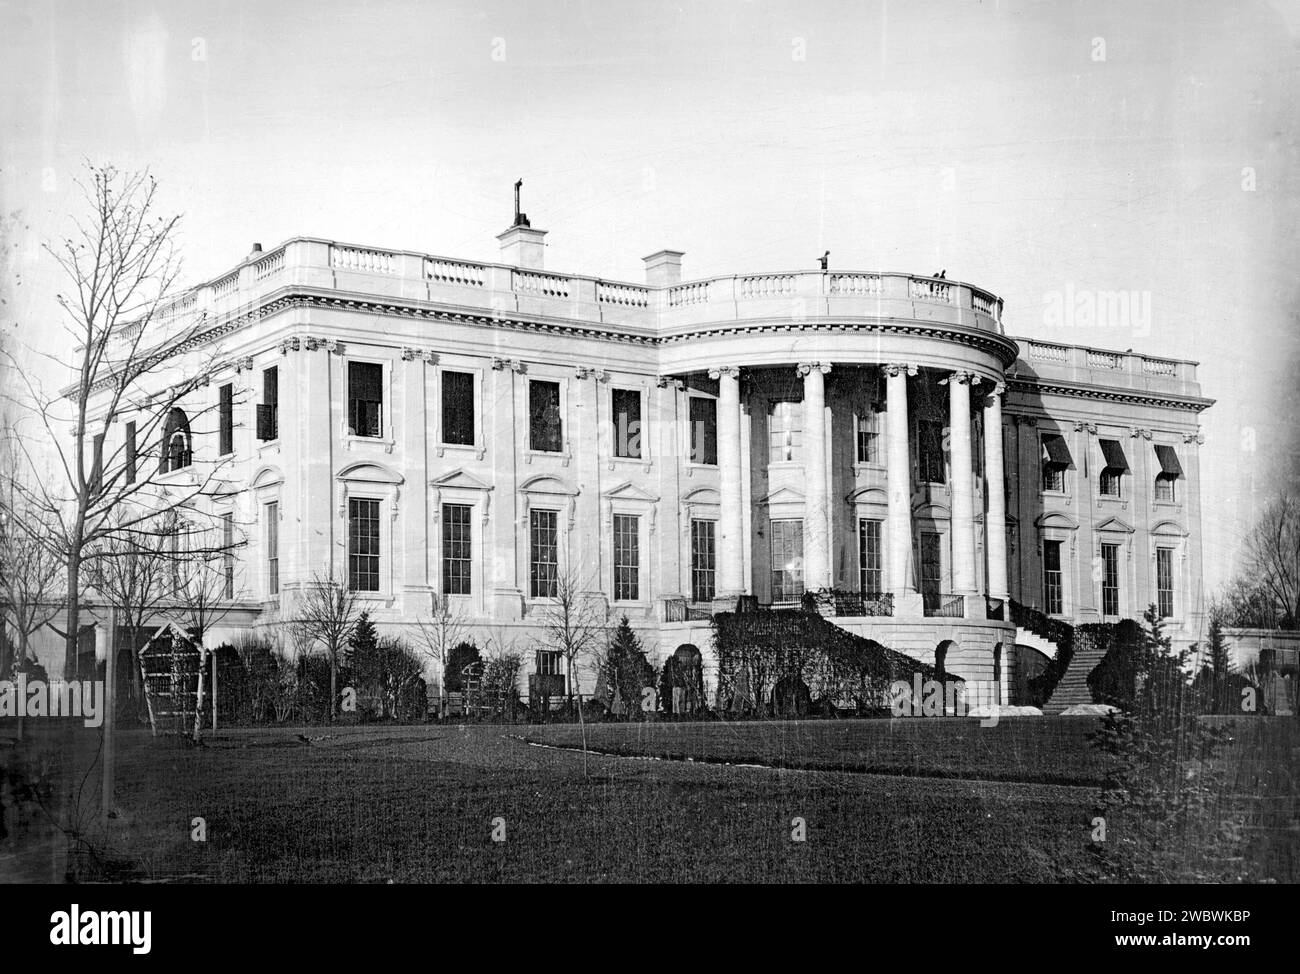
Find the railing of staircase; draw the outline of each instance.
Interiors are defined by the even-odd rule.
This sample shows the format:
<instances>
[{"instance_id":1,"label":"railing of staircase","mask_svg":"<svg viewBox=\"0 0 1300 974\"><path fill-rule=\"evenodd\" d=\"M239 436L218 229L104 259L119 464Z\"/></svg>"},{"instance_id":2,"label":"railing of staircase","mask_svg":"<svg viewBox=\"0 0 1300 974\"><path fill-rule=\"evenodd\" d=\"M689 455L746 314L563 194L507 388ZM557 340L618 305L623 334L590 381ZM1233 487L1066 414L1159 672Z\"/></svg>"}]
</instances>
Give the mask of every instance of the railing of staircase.
<instances>
[{"instance_id":1,"label":"railing of staircase","mask_svg":"<svg viewBox=\"0 0 1300 974\"><path fill-rule=\"evenodd\" d=\"M685 598L666 598L664 601L664 621L668 623L679 623L687 620L688 606Z\"/></svg>"},{"instance_id":2,"label":"railing of staircase","mask_svg":"<svg viewBox=\"0 0 1300 974\"><path fill-rule=\"evenodd\" d=\"M926 599L923 604L925 615L930 617L959 618L964 618L964 596L950 593L940 593L935 597Z\"/></svg>"}]
</instances>

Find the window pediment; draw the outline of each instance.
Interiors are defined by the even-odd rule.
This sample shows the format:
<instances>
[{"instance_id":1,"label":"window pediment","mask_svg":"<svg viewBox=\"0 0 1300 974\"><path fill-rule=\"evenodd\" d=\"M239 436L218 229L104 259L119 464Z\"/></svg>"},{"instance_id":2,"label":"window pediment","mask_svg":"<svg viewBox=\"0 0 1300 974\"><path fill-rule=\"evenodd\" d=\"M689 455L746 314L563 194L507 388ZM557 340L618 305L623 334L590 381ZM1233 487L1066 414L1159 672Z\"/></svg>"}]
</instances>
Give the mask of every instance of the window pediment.
<instances>
[{"instance_id":1,"label":"window pediment","mask_svg":"<svg viewBox=\"0 0 1300 974\"><path fill-rule=\"evenodd\" d=\"M886 491L879 487L869 486L856 489L845 498L850 505L866 504L871 505L888 505L888 496Z\"/></svg>"},{"instance_id":2,"label":"window pediment","mask_svg":"<svg viewBox=\"0 0 1300 974\"><path fill-rule=\"evenodd\" d=\"M1133 527L1119 517L1111 516L1106 519L1097 525L1095 530L1101 532L1107 531L1114 532L1121 532L1131 534L1136 530Z\"/></svg>"},{"instance_id":3,"label":"window pediment","mask_svg":"<svg viewBox=\"0 0 1300 974\"><path fill-rule=\"evenodd\" d=\"M457 469L429 481L430 487L441 488L488 491L493 490L492 486L462 468Z\"/></svg>"},{"instance_id":4,"label":"window pediment","mask_svg":"<svg viewBox=\"0 0 1300 974\"><path fill-rule=\"evenodd\" d=\"M399 474L383 464L372 461L363 461L348 465L339 471L335 478L339 481L399 485L404 483L404 478Z\"/></svg>"},{"instance_id":5,"label":"window pediment","mask_svg":"<svg viewBox=\"0 0 1300 974\"><path fill-rule=\"evenodd\" d=\"M1038 516L1035 520L1035 525L1040 528L1053 528L1069 530L1078 530L1078 521L1071 516L1060 512L1048 512Z\"/></svg>"},{"instance_id":6,"label":"window pediment","mask_svg":"<svg viewBox=\"0 0 1300 974\"><path fill-rule=\"evenodd\" d=\"M659 497L650 493L629 481L605 492L606 500L613 500L636 501L646 503L657 503Z\"/></svg>"}]
</instances>

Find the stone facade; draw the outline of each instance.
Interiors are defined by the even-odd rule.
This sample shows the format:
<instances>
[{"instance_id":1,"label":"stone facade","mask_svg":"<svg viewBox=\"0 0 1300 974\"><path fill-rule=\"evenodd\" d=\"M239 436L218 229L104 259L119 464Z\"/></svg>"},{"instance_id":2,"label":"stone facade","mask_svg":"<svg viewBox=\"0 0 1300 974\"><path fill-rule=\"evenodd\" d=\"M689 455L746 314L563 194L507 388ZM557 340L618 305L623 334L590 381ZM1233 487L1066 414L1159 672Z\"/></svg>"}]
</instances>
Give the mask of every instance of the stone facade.
<instances>
[{"instance_id":1,"label":"stone facade","mask_svg":"<svg viewBox=\"0 0 1300 974\"><path fill-rule=\"evenodd\" d=\"M711 652L707 615L749 595L761 603L796 601L802 587L891 592L894 615L839 620L842 625L927 661L948 642L948 671L973 679L1010 679L1008 596L1082 622L1102 617L1102 543L1118 545L1119 614L1139 616L1161 581L1172 587L1169 629L1176 639L1194 639L1201 622L1197 413L1211 403L1199 394L1194 363L1014 339L1003 334L1000 298L961 282L896 273L809 271L682 280L680 251L648 256L644 285L545 271L541 231L516 226L501 235L502 263L477 263L301 237L262 253L178 300L175 318L202 325L190 361L173 363L160 384L207 362L208 382L193 395L193 414L214 417L192 427L193 466L157 476L158 486L193 484L216 469L213 511L231 514L242 537L229 630L292 617L294 601L316 572L349 577L366 547L364 605L381 627L411 627L443 591L471 629L532 640L547 604L535 564L540 544L611 620L626 614L659 658L686 641ZM1115 495L1099 493L1102 440L1122 442L1127 464ZM1061 437L1071 456L1058 489L1044 490L1044 434ZM1155 500L1156 445L1172 447L1182 469L1167 500ZM232 453L219 457L218 407L223 395L233 404ZM1059 556L1060 605L1044 606L1044 559Z\"/></svg>"}]
</instances>

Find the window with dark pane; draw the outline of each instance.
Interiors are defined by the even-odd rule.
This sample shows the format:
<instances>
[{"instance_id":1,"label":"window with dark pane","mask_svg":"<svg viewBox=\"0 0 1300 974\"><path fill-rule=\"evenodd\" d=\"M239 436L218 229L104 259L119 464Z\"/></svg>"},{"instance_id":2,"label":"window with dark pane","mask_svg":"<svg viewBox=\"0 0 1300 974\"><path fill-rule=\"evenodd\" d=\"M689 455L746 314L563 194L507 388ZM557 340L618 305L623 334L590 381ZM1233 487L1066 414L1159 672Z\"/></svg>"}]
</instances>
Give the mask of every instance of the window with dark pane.
<instances>
[{"instance_id":1,"label":"window with dark pane","mask_svg":"<svg viewBox=\"0 0 1300 974\"><path fill-rule=\"evenodd\" d=\"M350 362L348 370L349 400L349 428L354 435L365 437L380 437L382 433L383 366L375 363Z\"/></svg>"},{"instance_id":2,"label":"window with dark pane","mask_svg":"<svg viewBox=\"0 0 1300 974\"><path fill-rule=\"evenodd\" d=\"M442 442L447 444L473 446L475 441L474 377L472 373L444 371L442 375Z\"/></svg>"},{"instance_id":3,"label":"window with dark pane","mask_svg":"<svg viewBox=\"0 0 1300 974\"><path fill-rule=\"evenodd\" d=\"M716 400L697 396L689 399L689 409L691 462L699 464L717 465L717 415Z\"/></svg>"},{"instance_id":4,"label":"window with dark pane","mask_svg":"<svg viewBox=\"0 0 1300 974\"><path fill-rule=\"evenodd\" d=\"M557 596L558 578L558 512L547 510L531 510L529 514L530 595L534 598L553 598Z\"/></svg>"},{"instance_id":5,"label":"window with dark pane","mask_svg":"<svg viewBox=\"0 0 1300 974\"><path fill-rule=\"evenodd\" d=\"M641 440L642 430L641 407L641 394L639 390L613 389L611 393L612 401L612 431L614 446L614 456L624 458L642 458Z\"/></svg>"},{"instance_id":6,"label":"window with dark pane","mask_svg":"<svg viewBox=\"0 0 1300 974\"><path fill-rule=\"evenodd\" d=\"M218 418L219 432L219 455L224 456L234 452L233 437L233 384L223 384L219 390L219 414Z\"/></svg>"},{"instance_id":7,"label":"window with dark pane","mask_svg":"<svg viewBox=\"0 0 1300 974\"><path fill-rule=\"evenodd\" d=\"M563 439L560 406L560 387L558 382L539 380L533 380L529 382L530 449L542 452L562 452Z\"/></svg>"},{"instance_id":8,"label":"window with dark pane","mask_svg":"<svg viewBox=\"0 0 1300 974\"><path fill-rule=\"evenodd\" d=\"M692 601L698 603L712 602L715 594L716 564L715 533L717 525L713 520L695 520L691 521L691 533Z\"/></svg>"}]
</instances>

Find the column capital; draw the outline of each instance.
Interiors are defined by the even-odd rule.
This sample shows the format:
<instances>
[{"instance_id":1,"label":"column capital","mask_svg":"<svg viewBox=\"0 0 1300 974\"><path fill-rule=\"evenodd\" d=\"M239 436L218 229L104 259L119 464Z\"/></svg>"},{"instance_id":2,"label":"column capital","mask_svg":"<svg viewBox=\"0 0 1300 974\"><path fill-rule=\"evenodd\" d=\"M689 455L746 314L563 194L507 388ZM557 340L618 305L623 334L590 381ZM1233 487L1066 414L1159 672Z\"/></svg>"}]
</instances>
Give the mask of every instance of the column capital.
<instances>
[{"instance_id":1,"label":"column capital","mask_svg":"<svg viewBox=\"0 0 1300 974\"><path fill-rule=\"evenodd\" d=\"M1006 383L999 381L995 381L992 388L986 394L986 400L991 400L1005 395L1007 388Z\"/></svg>"},{"instance_id":2,"label":"column capital","mask_svg":"<svg viewBox=\"0 0 1300 974\"><path fill-rule=\"evenodd\" d=\"M588 378L592 378L599 383L607 382L609 379L609 375L606 371L578 365L575 369L575 377L580 380Z\"/></svg>"},{"instance_id":3,"label":"column capital","mask_svg":"<svg viewBox=\"0 0 1300 974\"><path fill-rule=\"evenodd\" d=\"M1186 434L1182 437L1185 444L1190 444L1194 443L1198 445L1203 445L1205 441L1204 435L1199 433L1192 434Z\"/></svg>"},{"instance_id":4,"label":"column capital","mask_svg":"<svg viewBox=\"0 0 1300 974\"><path fill-rule=\"evenodd\" d=\"M707 371L710 379L716 380L720 379L724 375L738 380L740 375L740 369L736 366L721 366L711 368Z\"/></svg>"},{"instance_id":5,"label":"column capital","mask_svg":"<svg viewBox=\"0 0 1300 974\"><path fill-rule=\"evenodd\" d=\"M1076 421L1074 424L1074 429L1076 432L1083 431L1095 435L1097 432L1097 424L1083 421Z\"/></svg>"},{"instance_id":6,"label":"column capital","mask_svg":"<svg viewBox=\"0 0 1300 974\"><path fill-rule=\"evenodd\" d=\"M807 376L814 370L820 371L823 375L827 374L831 371L832 367L831 363L813 362L801 362L796 367L797 375L802 378Z\"/></svg>"},{"instance_id":7,"label":"column capital","mask_svg":"<svg viewBox=\"0 0 1300 974\"><path fill-rule=\"evenodd\" d=\"M656 377L656 384L657 388L663 389L671 386L679 391L685 389L685 382L681 379L674 376L666 375L660 375Z\"/></svg>"},{"instance_id":8,"label":"column capital","mask_svg":"<svg viewBox=\"0 0 1300 974\"><path fill-rule=\"evenodd\" d=\"M970 371L962 370L955 370L949 374L947 379L941 381L941 385L951 381L961 384L974 386L979 384L983 381L982 377L977 374Z\"/></svg>"},{"instance_id":9,"label":"column capital","mask_svg":"<svg viewBox=\"0 0 1300 974\"><path fill-rule=\"evenodd\" d=\"M1130 427L1130 435L1132 438L1136 438L1140 437L1149 440L1152 438L1152 431L1149 429L1138 427Z\"/></svg>"},{"instance_id":10,"label":"column capital","mask_svg":"<svg viewBox=\"0 0 1300 974\"><path fill-rule=\"evenodd\" d=\"M527 372L527 364L519 360L494 357L491 362L491 366L494 371L498 371L509 370L516 373L523 374Z\"/></svg>"},{"instance_id":11,"label":"column capital","mask_svg":"<svg viewBox=\"0 0 1300 974\"><path fill-rule=\"evenodd\" d=\"M907 363L885 363L882 368L888 376L893 377L903 374L914 376L918 374L918 365Z\"/></svg>"}]
</instances>

